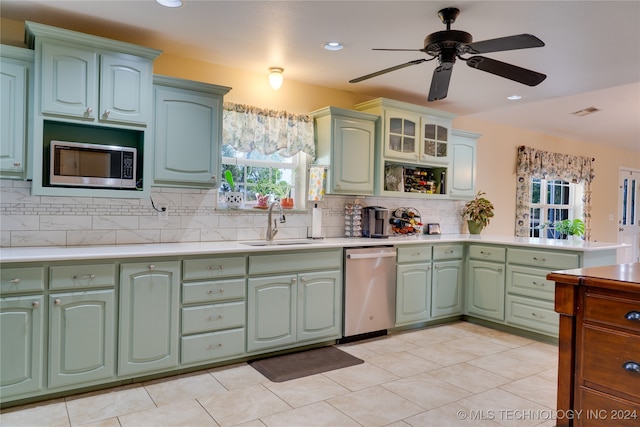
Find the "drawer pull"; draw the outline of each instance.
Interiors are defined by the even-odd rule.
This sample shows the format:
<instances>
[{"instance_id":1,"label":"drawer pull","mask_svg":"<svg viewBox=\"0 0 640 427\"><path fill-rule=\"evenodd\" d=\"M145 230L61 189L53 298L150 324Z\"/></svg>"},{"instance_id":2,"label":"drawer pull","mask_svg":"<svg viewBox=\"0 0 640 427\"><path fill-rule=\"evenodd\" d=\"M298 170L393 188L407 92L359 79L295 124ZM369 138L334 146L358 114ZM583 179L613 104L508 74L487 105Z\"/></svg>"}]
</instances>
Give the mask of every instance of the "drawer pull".
<instances>
[{"instance_id":1,"label":"drawer pull","mask_svg":"<svg viewBox=\"0 0 640 427\"><path fill-rule=\"evenodd\" d=\"M491 256L492 253L490 252L480 251L480 254L484 256Z\"/></svg>"},{"instance_id":2,"label":"drawer pull","mask_svg":"<svg viewBox=\"0 0 640 427\"><path fill-rule=\"evenodd\" d=\"M208 270L221 270L223 269L223 265L214 265L210 266L207 266Z\"/></svg>"},{"instance_id":3,"label":"drawer pull","mask_svg":"<svg viewBox=\"0 0 640 427\"><path fill-rule=\"evenodd\" d=\"M640 312L636 311L631 311L625 315L625 318L630 321L633 321L640 322Z\"/></svg>"},{"instance_id":4,"label":"drawer pull","mask_svg":"<svg viewBox=\"0 0 640 427\"><path fill-rule=\"evenodd\" d=\"M148 267L148 269L153 271L154 269L155 271L156 266L154 264L150 264Z\"/></svg>"},{"instance_id":5,"label":"drawer pull","mask_svg":"<svg viewBox=\"0 0 640 427\"><path fill-rule=\"evenodd\" d=\"M212 345L210 344L206 346L206 349L211 350L211 349L220 348L224 346L222 345L224 344L220 343L216 345Z\"/></svg>"},{"instance_id":6,"label":"drawer pull","mask_svg":"<svg viewBox=\"0 0 640 427\"><path fill-rule=\"evenodd\" d=\"M5 281L5 283L14 284L18 284L22 281L21 280L20 278L16 278L9 280Z\"/></svg>"},{"instance_id":7,"label":"drawer pull","mask_svg":"<svg viewBox=\"0 0 640 427\"><path fill-rule=\"evenodd\" d=\"M411 256L419 256L422 254L419 252L415 252L411 253Z\"/></svg>"},{"instance_id":8,"label":"drawer pull","mask_svg":"<svg viewBox=\"0 0 640 427\"><path fill-rule=\"evenodd\" d=\"M532 312L531 315L536 318L543 319L547 316L544 315L540 315L535 312Z\"/></svg>"},{"instance_id":9,"label":"drawer pull","mask_svg":"<svg viewBox=\"0 0 640 427\"><path fill-rule=\"evenodd\" d=\"M533 257L533 260L538 262L542 263L546 262L546 258L543 258Z\"/></svg>"},{"instance_id":10,"label":"drawer pull","mask_svg":"<svg viewBox=\"0 0 640 427\"><path fill-rule=\"evenodd\" d=\"M443 252L445 253L443 254L453 254L454 252L454 250L448 250Z\"/></svg>"},{"instance_id":11,"label":"drawer pull","mask_svg":"<svg viewBox=\"0 0 640 427\"><path fill-rule=\"evenodd\" d=\"M535 281L533 281L532 284L536 286L544 287L547 285L544 282L540 283L539 283Z\"/></svg>"},{"instance_id":12,"label":"drawer pull","mask_svg":"<svg viewBox=\"0 0 640 427\"><path fill-rule=\"evenodd\" d=\"M216 292L214 293L222 293L220 294L224 293L224 289L222 288L220 289ZM214 292L213 290L209 289L208 291L207 289L207 294L213 294Z\"/></svg>"},{"instance_id":13,"label":"drawer pull","mask_svg":"<svg viewBox=\"0 0 640 427\"><path fill-rule=\"evenodd\" d=\"M220 320L224 318L224 316L220 314L221 315L216 316L215 318L216 320ZM207 316L206 319L207 321L214 320L214 317L210 316Z\"/></svg>"},{"instance_id":14,"label":"drawer pull","mask_svg":"<svg viewBox=\"0 0 640 427\"><path fill-rule=\"evenodd\" d=\"M640 364L639 364L635 362L627 362L623 364L623 368L627 371L640 374Z\"/></svg>"},{"instance_id":15,"label":"drawer pull","mask_svg":"<svg viewBox=\"0 0 640 427\"><path fill-rule=\"evenodd\" d=\"M73 275L71 278L74 280L90 279L94 279L96 277L95 274L91 274L87 275Z\"/></svg>"}]
</instances>

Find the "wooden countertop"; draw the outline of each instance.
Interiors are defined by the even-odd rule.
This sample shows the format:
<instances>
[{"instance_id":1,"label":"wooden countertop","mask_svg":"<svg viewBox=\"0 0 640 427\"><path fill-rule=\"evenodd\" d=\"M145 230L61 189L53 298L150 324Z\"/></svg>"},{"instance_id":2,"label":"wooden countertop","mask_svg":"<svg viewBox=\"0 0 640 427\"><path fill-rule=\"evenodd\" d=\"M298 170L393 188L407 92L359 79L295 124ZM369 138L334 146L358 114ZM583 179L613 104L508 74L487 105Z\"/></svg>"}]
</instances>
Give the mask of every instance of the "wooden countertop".
<instances>
[{"instance_id":1,"label":"wooden countertop","mask_svg":"<svg viewBox=\"0 0 640 427\"><path fill-rule=\"evenodd\" d=\"M595 286L605 288L640 292L640 263L630 263L596 267L572 269L553 272L547 275L547 279L557 282L573 285L578 285Z\"/></svg>"}]
</instances>

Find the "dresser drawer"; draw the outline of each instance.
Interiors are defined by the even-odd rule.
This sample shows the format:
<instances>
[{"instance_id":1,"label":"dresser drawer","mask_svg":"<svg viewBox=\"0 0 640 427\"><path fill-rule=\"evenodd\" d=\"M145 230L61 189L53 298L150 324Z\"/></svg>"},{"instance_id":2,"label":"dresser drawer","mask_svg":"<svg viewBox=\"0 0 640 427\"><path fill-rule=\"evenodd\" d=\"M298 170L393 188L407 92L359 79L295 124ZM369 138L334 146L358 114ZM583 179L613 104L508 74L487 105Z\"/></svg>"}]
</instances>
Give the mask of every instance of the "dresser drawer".
<instances>
[{"instance_id":1,"label":"dresser drawer","mask_svg":"<svg viewBox=\"0 0 640 427\"><path fill-rule=\"evenodd\" d=\"M537 332L539 332L554 336L558 336L559 326L559 316L554 310L554 305L552 302L538 301L533 301L529 299L512 296L507 296L506 313L507 323L525 328Z\"/></svg>"},{"instance_id":2,"label":"dresser drawer","mask_svg":"<svg viewBox=\"0 0 640 427\"><path fill-rule=\"evenodd\" d=\"M211 302L234 299L243 299L246 293L245 278L237 279L210 281L205 282L183 283L182 288L182 302L185 304L203 302Z\"/></svg>"},{"instance_id":3,"label":"dresser drawer","mask_svg":"<svg viewBox=\"0 0 640 427\"><path fill-rule=\"evenodd\" d=\"M555 282L545 279L548 273L548 269L541 269L519 266L513 266L509 265L507 268L507 291L510 293L552 301L555 299Z\"/></svg>"},{"instance_id":4,"label":"dresser drawer","mask_svg":"<svg viewBox=\"0 0 640 427\"><path fill-rule=\"evenodd\" d=\"M241 276L245 276L246 266L246 257L242 256L236 256L234 257L215 257L195 259L187 259L183 261L183 280L208 280L218 278Z\"/></svg>"},{"instance_id":5,"label":"dresser drawer","mask_svg":"<svg viewBox=\"0 0 640 427\"><path fill-rule=\"evenodd\" d=\"M579 256L575 254L556 252L534 250L516 249L509 249L507 253L507 262L513 264L519 264L556 270L561 269L570 269L579 267Z\"/></svg>"},{"instance_id":6,"label":"dresser drawer","mask_svg":"<svg viewBox=\"0 0 640 427\"><path fill-rule=\"evenodd\" d=\"M581 376L583 380L582 384L591 387L603 386L623 393L634 398L634 400L640 400L640 374L637 370L640 363L640 336L619 332L593 325L585 324L582 329Z\"/></svg>"},{"instance_id":7,"label":"dresser drawer","mask_svg":"<svg viewBox=\"0 0 640 427\"><path fill-rule=\"evenodd\" d=\"M115 287L116 268L114 263L108 264L92 264L82 265L54 266L50 267L50 274L49 289L69 289L84 288Z\"/></svg>"},{"instance_id":8,"label":"dresser drawer","mask_svg":"<svg viewBox=\"0 0 640 427\"><path fill-rule=\"evenodd\" d=\"M506 249L504 248L490 246L472 245L469 248L469 257L473 259L500 262L505 262L506 256Z\"/></svg>"},{"instance_id":9,"label":"dresser drawer","mask_svg":"<svg viewBox=\"0 0 640 427\"><path fill-rule=\"evenodd\" d=\"M212 333L190 336L181 338L181 363L186 364L198 362L213 362L217 360L243 354L244 352L245 332L244 328L236 329Z\"/></svg>"},{"instance_id":10,"label":"dresser drawer","mask_svg":"<svg viewBox=\"0 0 640 427\"><path fill-rule=\"evenodd\" d=\"M397 248L397 263L404 263L423 262L431 260L431 255L432 247L429 245L413 245L409 246L402 246Z\"/></svg>"},{"instance_id":11,"label":"dresser drawer","mask_svg":"<svg viewBox=\"0 0 640 427\"><path fill-rule=\"evenodd\" d=\"M455 259L462 258L463 254L463 245L437 245L433 247L433 259L436 260Z\"/></svg>"},{"instance_id":12,"label":"dresser drawer","mask_svg":"<svg viewBox=\"0 0 640 427\"><path fill-rule=\"evenodd\" d=\"M336 269L341 267L342 263L342 248L322 251L301 251L293 253L284 253L249 256L249 275L259 274L286 273L313 270Z\"/></svg>"},{"instance_id":13,"label":"dresser drawer","mask_svg":"<svg viewBox=\"0 0 640 427\"><path fill-rule=\"evenodd\" d=\"M577 403L576 407L582 411L581 417L577 417L574 426L579 427L637 427L640 423L640 403L630 402L587 387L580 386L576 397Z\"/></svg>"},{"instance_id":14,"label":"dresser drawer","mask_svg":"<svg viewBox=\"0 0 640 427\"><path fill-rule=\"evenodd\" d=\"M5 268L3 265L0 269L1 286L0 291L1 295L38 291L43 291L45 282L45 267L14 267Z\"/></svg>"},{"instance_id":15,"label":"dresser drawer","mask_svg":"<svg viewBox=\"0 0 640 427\"><path fill-rule=\"evenodd\" d=\"M590 321L619 327L633 332L640 333L640 300L627 299L595 293L589 292L585 293L584 315L584 319Z\"/></svg>"},{"instance_id":16,"label":"dresser drawer","mask_svg":"<svg viewBox=\"0 0 640 427\"><path fill-rule=\"evenodd\" d=\"M243 327L245 323L245 302L234 302L232 303L227 303L211 305L182 308L182 335L232 328L235 327Z\"/></svg>"}]
</instances>

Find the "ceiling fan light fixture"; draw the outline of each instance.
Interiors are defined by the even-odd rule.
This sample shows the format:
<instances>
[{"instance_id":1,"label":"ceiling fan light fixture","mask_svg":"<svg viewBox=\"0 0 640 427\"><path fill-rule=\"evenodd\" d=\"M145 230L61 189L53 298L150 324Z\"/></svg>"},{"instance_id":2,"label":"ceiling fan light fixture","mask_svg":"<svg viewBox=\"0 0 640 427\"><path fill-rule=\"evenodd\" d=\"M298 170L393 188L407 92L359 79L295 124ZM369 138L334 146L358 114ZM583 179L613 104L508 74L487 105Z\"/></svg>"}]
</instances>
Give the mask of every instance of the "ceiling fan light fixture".
<instances>
[{"instance_id":1,"label":"ceiling fan light fixture","mask_svg":"<svg viewBox=\"0 0 640 427\"><path fill-rule=\"evenodd\" d=\"M182 0L156 0L157 3L165 7L172 8L177 8L182 6Z\"/></svg>"},{"instance_id":2,"label":"ceiling fan light fixture","mask_svg":"<svg viewBox=\"0 0 640 427\"><path fill-rule=\"evenodd\" d=\"M283 83L283 73L284 69L281 67L269 67L269 82L271 87L275 90L279 90Z\"/></svg>"},{"instance_id":3,"label":"ceiling fan light fixture","mask_svg":"<svg viewBox=\"0 0 640 427\"><path fill-rule=\"evenodd\" d=\"M323 46L324 49L330 51L339 51L343 49L344 48L343 44L337 41L329 41L331 42L326 42Z\"/></svg>"}]
</instances>

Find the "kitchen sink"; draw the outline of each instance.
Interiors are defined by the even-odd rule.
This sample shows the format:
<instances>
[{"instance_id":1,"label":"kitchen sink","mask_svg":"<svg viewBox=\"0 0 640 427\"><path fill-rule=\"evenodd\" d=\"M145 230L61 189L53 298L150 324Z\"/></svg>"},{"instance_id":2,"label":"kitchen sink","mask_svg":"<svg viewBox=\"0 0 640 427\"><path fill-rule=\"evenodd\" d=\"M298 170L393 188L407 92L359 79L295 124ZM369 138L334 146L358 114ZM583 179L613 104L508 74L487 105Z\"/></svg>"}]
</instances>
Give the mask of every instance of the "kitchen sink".
<instances>
[{"instance_id":1,"label":"kitchen sink","mask_svg":"<svg viewBox=\"0 0 640 427\"><path fill-rule=\"evenodd\" d=\"M254 246L268 246L291 245L302 245L307 244L320 243L316 240L298 239L294 240L275 240L270 242L264 241L260 241L238 242L245 245Z\"/></svg>"}]
</instances>

